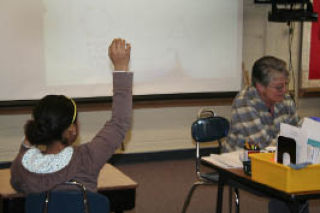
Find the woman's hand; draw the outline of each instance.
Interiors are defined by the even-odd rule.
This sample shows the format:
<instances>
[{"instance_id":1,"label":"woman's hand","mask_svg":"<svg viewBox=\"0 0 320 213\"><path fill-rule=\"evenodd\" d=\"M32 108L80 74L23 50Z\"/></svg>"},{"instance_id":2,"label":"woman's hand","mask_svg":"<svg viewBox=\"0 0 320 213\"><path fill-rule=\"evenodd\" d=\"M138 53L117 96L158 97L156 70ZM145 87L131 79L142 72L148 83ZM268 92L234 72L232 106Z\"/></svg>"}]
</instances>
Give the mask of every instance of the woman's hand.
<instances>
[{"instance_id":1,"label":"woman's hand","mask_svg":"<svg viewBox=\"0 0 320 213\"><path fill-rule=\"evenodd\" d=\"M114 66L114 70L117 71L128 71L128 66L129 64L131 47L129 43L126 43L126 41L122 39L118 38L119 39L114 39L109 47L108 53L111 60Z\"/></svg>"}]
</instances>

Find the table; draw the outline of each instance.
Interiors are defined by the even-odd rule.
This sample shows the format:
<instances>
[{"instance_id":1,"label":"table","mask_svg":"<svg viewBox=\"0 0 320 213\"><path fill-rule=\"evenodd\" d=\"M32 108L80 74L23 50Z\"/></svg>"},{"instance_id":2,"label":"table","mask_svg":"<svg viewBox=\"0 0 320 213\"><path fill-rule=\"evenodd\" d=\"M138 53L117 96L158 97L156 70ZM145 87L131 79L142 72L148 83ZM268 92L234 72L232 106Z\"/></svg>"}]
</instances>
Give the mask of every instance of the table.
<instances>
[{"instance_id":1,"label":"table","mask_svg":"<svg viewBox=\"0 0 320 213\"><path fill-rule=\"evenodd\" d=\"M233 187L242 189L254 194L256 194L283 201L287 203L290 211L294 213L298 213L300 204L305 202L311 199L320 199L320 191L311 191L295 193L288 193L257 182L251 179L251 177L245 174L242 168L223 168L216 165L209 160L209 158L203 158L201 163L216 170L219 174L218 190L217 195L217 200L216 213L222 213L223 195L223 189L224 185L229 185Z\"/></svg>"},{"instance_id":2,"label":"table","mask_svg":"<svg viewBox=\"0 0 320 213\"><path fill-rule=\"evenodd\" d=\"M110 207L112 212L121 212L135 208L135 194L138 184L119 170L113 166L109 164L105 164L105 165L100 172L98 179L98 192L109 197L110 203ZM11 187L10 182L10 169L0 169L0 199L2 203L1 207L4 213L24 213L24 203L25 199L23 194L17 192Z\"/></svg>"}]
</instances>

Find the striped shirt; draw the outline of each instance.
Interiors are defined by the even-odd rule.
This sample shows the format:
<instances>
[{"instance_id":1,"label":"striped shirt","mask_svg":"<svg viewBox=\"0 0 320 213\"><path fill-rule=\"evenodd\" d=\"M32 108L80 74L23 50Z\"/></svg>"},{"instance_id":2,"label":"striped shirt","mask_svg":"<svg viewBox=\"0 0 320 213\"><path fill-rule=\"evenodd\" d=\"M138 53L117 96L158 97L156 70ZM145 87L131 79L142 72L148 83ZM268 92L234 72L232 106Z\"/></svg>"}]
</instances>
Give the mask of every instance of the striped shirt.
<instances>
[{"instance_id":1,"label":"striped shirt","mask_svg":"<svg viewBox=\"0 0 320 213\"><path fill-rule=\"evenodd\" d=\"M229 150L233 150L239 147L243 147L245 141L252 141L261 148L264 148L270 145L275 145L280 129L280 123L285 123L297 126L299 123L300 119L296 111L295 104L289 94L285 94L284 101L274 104L274 114L272 115L266 105L260 97L255 87L247 87L238 94L233 102L232 109L231 127L228 135L225 149Z\"/></svg>"}]
</instances>

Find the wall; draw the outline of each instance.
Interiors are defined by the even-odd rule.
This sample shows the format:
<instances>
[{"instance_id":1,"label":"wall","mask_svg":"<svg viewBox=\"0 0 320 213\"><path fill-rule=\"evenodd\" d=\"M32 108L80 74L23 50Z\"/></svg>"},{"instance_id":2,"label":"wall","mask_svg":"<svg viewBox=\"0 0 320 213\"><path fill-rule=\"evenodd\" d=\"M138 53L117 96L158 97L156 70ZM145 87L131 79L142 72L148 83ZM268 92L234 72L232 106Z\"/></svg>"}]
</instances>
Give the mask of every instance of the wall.
<instances>
[{"instance_id":1,"label":"wall","mask_svg":"<svg viewBox=\"0 0 320 213\"><path fill-rule=\"evenodd\" d=\"M132 129L128 135L125 144L125 153L146 152L192 148L193 144L190 135L190 125L196 118L198 110L202 107L213 107L218 114L230 118L231 104L231 100L213 100L183 101L178 101L174 104L159 101L147 104L136 103L134 107ZM267 21L267 14L270 9L270 5L255 5L252 0L244 0L244 18L243 41L243 59L245 68L249 70L253 63L257 58L267 54L278 56L289 62L288 45L288 26L284 23L272 23ZM0 161L13 160L23 135L23 125L30 116L29 111L28 110L16 113L9 112L0 114ZM97 110L91 108L80 110L81 137L79 141L84 142L90 140L99 129L107 118L110 118L110 109L104 110L100 108ZM320 98L302 98L298 100L298 108L301 116L320 116ZM293 45L292 51L294 55L292 59L296 74L300 65L298 51L300 43L300 28L297 23L294 30Z\"/></svg>"}]
</instances>

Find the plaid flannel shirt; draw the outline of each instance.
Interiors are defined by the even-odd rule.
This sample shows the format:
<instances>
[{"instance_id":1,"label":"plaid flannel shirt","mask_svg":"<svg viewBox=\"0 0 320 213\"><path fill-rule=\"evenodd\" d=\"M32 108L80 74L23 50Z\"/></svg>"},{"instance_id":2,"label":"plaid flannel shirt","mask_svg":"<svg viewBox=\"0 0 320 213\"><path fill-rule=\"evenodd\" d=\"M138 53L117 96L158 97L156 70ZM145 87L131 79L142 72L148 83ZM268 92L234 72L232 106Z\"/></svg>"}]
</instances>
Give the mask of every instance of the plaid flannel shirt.
<instances>
[{"instance_id":1,"label":"plaid flannel shirt","mask_svg":"<svg viewBox=\"0 0 320 213\"><path fill-rule=\"evenodd\" d=\"M274 109L274 114L272 115L265 104L261 99L255 87L247 87L239 93L233 102L232 109L231 127L228 135L225 149L229 150L233 150L238 147L243 148L245 141L251 141L263 148L275 143L279 134L280 128L280 123L285 123L297 126L300 124L300 119L296 111L295 104L289 94L285 94L284 101L275 104Z\"/></svg>"}]
</instances>

